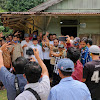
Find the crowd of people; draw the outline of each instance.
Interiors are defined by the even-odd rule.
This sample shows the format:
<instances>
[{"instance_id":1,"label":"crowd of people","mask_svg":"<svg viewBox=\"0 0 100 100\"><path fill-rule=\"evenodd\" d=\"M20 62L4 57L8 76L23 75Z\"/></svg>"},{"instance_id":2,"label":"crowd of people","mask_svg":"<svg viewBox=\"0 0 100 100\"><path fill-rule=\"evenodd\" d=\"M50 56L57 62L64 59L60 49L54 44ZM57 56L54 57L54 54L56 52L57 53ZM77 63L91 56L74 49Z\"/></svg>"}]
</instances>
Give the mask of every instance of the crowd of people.
<instances>
[{"instance_id":1,"label":"crowd of people","mask_svg":"<svg viewBox=\"0 0 100 100\"><path fill-rule=\"evenodd\" d=\"M99 46L95 45L93 45L92 40L91 38L83 37L81 40L79 37L67 36L69 35L63 36L59 36L65 38L65 40L60 40L59 37L58 38L56 34L49 34L47 31L45 35L42 32L38 34L38 32L34 30L33 34L29 34L25 33L23 37L21 32L18 31L6 37L3 36L1 32L0 37L0 72L1 90L3 86L7 91L7 96L8 100L100 100L100 94L99 96L100 86L100 74L99 76L100 68L100 50Z\"/></svg>"}]
</instances>

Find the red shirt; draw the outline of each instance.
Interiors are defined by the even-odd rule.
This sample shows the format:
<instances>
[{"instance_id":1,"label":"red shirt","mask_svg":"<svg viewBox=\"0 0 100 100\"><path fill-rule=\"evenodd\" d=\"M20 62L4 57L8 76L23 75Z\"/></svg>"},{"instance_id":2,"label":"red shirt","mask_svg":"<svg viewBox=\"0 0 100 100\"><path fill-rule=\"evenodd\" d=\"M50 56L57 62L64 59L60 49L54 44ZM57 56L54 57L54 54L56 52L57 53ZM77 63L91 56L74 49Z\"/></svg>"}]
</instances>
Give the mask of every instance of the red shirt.
<instances>
[{"instance_id":1,"label":"red shirt","mask_svg":"<svg viewBox=\"0 0 100 100\"><path fill-rule=\"evenodd\" d=\"M82 63L78 60L76 65L74 67L74 72L72 74L72 78L75 80L81 81L82 83L83 75L83 67Z\"/></svg>"}]
</instances>

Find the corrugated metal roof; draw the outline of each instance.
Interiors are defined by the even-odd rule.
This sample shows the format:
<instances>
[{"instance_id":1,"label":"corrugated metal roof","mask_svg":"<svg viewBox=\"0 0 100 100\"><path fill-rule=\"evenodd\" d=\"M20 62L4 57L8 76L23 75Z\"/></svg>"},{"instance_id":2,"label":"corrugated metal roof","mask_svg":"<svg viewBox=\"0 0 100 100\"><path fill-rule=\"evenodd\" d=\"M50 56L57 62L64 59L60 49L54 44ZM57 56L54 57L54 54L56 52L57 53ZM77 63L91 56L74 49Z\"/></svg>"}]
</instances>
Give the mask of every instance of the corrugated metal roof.
<instances>
[{"instance_id":1,"label":"corrugated metal roof","mask_svg":"<svg viewBox=\"0 0 100 100\"><path fill-rule=\"evenodd\" d=\"M95 15L100 16L100 13L75 13L69 12L71 13L63 12L7 12L3 13L0 13L4 15L7 14L18 15L16 14L23 15L31 15L35 16L33 15L37 16L35 15L42 16L46 16L59 15L59 16L62 15L81 15L79 16L84 15Z\"/></svg>"}]
</instances>

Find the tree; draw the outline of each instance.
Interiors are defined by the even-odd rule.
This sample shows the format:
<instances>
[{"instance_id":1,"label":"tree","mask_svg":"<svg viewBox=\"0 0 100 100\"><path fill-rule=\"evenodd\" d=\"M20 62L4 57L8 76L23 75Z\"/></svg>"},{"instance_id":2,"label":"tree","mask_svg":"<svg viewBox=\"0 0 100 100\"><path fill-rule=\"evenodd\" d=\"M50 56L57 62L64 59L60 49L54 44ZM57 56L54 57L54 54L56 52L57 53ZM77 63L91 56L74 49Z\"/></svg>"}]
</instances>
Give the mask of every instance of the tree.
<instances>
[{"instance_id":1,"label":"tree","mask_svg":"<svg viewBox=\"0 0 100 100\"><path fill-rule=\"evenodd\" d=\"M27 11L32 8L45 1L43 0L7 0L6 4L5 5L5 9L9 10L7 11L16 12L20 12Z\"/></svg>"}]
</instances>

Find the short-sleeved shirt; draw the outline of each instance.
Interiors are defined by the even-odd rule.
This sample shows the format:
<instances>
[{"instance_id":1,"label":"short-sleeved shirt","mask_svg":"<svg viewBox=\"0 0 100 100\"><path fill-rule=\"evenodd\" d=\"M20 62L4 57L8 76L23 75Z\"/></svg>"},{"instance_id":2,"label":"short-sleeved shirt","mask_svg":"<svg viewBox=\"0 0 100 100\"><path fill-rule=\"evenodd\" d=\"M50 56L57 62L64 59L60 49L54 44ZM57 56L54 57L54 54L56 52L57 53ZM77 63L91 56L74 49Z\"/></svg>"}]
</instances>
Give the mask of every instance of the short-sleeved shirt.
<instances>
[{"instance_id":1,"label":"short-sleeved shirt","mask_svg":"<svg viewBox=\"0 0 100 100\"><path fill-rule=\"evenodd\" d=\"M30 88L36 91L40 97L41 99L42 100L47 100L50 90L50 82L49 77L45 75L45 77L44 75L41 82L34 83L30 83L26 85L24 89L27 90L25 89ZM17 96L15 100L37 100L35 96L29 91L25 91L19 95L18 94L18 98Z\"/></svg>"},{"instance_id":2,"label":"short-sleeved shirt","mask_svg":"<svg viewBox=\"0 0 100 100\"><path fill-rule=\"evenodd\" d=\"M91 93L93 99L94 98L100 98L100 60L93 60L93 61L86 63L83 70L83 78L86 79L86 82L85 82Z\"/></svg>"},{"instance_id":3,"label":"short-sleeved shirt","mask_svg":"<svg viewBox=\"0 0 100 100\"><path fill-rule=\"evenodd\" d=\"M91 96L89 91L86 85L83 83L76 80L72 80L74 79L72 77L69 77L62 79L58 85L54 86L51 90L49 95L48 100L91 100Z\"/></svg>"},{"instance_id":4,"label":"short-sleeved shirt","mask_svg":"<svg viewBox=\"0 0 100 100\"><path fill-rule=\"evenodd\" d=\"M21 52L22 54L23 50L21 46L21 44L17 43L17 45L14 45L14 44L9 48L11 53L12 50L14 46L14 50L12 56L12 63L14 61L19 57L21 57Z\"/></svg>"},{"instance_id":5,"label":"short-sleeved shirt","mask_svg":"<svg viewBox=\"0 0 100 100\"><path fill-rule=\"evenodd\" d=\"M24 47L23 54L25 58L28 58L28 55L26 55L26 49L27 51L32 44L33 44L32 41L29 41L29 43L26 42L26 40L23 40L21 43L22 48L26 43L27 47Z\"/></svg>"},{"instance_id":6,"label":"short-sleeved shirt","mask_svg":"<svg viewBox=\"0 0 100 100\"><path fill-rule=\"evenodd\" d=\"M41 46L37 44L35 47L35 45L31 45L30 48L34 49L38 49L39 53L39 57L43 60L43 54L42 47ZM34 55L31 56L34 57L36 61L37 62L38 62Z\"/></svg>"},{"instance_id":7,"label":"short-sleeved shirt","mask_svg":"<svg viewBox=\"0 0 100 100\"><path fill-rule=\"evenodd\" d=\"M15 100L16 95L15 84L14 86L15 75L11 73L4 67L3 66L0 70L0 82L1 80L3 84L7 91L7 96L8 100ZM18 77L19 85L21 92L24 90L24 86L27 84L27 80L24 78L22 74L17 74L16 76Z\"/></svg>"}]
</instances>

